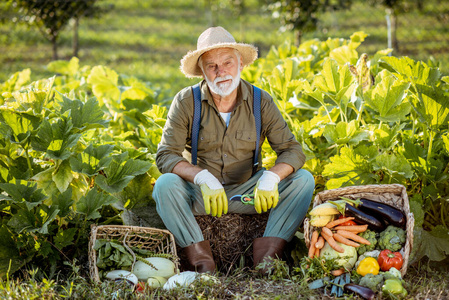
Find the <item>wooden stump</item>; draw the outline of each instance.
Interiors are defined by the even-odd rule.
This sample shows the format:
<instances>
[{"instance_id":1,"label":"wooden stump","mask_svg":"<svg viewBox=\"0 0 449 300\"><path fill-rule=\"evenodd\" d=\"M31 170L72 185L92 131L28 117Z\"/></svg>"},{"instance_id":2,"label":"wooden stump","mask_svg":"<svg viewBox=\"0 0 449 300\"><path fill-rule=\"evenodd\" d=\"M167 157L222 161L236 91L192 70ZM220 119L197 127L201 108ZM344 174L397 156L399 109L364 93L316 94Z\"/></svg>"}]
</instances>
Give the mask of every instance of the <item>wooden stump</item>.
<instances>
[{"instance_id":1,"label":"wooden stump","mask_svg":"<svg viewBox=\"0 0 449 300\"><path fill-rule=\"evenodd\" d=\"M251 267L253 262L252 257L252 243L255 238L262 237L266 226L269 214L263 214L246 215L240 214L228 214L219 218L208 215L200 216L195 217L203 233L204 239L210 241L212 251L218 270L226 274L235 268L242 267ZM182 269L187 269L186 264L186 259L181 248L178 247L178 253L180 257Z\"/></svg>"}]
</instances>

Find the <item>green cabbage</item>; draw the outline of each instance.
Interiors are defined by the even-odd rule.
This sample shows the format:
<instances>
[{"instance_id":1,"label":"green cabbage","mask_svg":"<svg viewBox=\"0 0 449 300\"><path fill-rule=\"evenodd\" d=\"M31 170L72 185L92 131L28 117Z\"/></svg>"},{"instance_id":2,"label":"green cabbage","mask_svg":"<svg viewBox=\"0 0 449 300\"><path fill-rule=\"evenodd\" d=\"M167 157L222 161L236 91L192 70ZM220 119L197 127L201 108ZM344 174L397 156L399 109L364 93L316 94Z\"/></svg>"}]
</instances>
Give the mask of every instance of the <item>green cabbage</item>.
<instances>
[{"instance_id":1,"label":"green cabbage","mask_svg":"<svg viewBox=\"0 0 449 300\"><path fill-rule=\"evenodd\" d=\"M326 242L320 252L320 256L326 259L330 259L335 258L338 265L348 270L352 269L357 260L357 251L355 247L350 246L337 242L344 250L343 254L335 250Z\"/></svg>"}]
</instances>

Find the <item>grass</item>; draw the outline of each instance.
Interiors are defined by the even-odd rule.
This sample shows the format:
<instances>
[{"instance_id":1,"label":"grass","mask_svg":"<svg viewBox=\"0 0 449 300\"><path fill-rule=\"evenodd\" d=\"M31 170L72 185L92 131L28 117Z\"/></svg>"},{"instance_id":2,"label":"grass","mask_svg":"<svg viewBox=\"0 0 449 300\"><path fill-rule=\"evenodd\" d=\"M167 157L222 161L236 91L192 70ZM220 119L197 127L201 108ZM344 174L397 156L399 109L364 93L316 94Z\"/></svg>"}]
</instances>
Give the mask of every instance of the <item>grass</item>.
<instances>
[{"instance_id":1,"label":"grass","mask_svg":"<svg viewBox=\"0 0 449 300\"><path fill-rule=\"evenodd\" d=\"M262 277L254 274L255 270L245 269L237 269L229 277L219 276L219 284L209 281L196 281L189 287L176 289L168 291L161 289L151 290L147 288L143 293L135 293L122 283L118 283L107 281L99 283L90 282L86 277L75 273L67 280L37 280L33 272L27 273L28 280L6 280L0 281L0 299L7 299L148 299L333 299L323 295L323 290L310 290L306 287L308 283L303 277L289 274L284 276ZM449 299L449 273L445 270L437 270L424 263L409 267L405 282L409 295L409 299ZM347 295L344 299L359 299L351 295ZM378 293L376 299L383 299Z\"/></svg>"},{"instance_id":2,"label":"grass","mask_svg":"<svg viewBox=\"0 0 449 300\"><path fill-rule=\"evenodd\" d=\"M156 0L152 1L102 0L106 4L113 4L114 8L100 18L81 20L79 33L80 43L79 57L82 65L105 65L121 73L132 75L161 87L171 97L180 89L196 82L185 78L179 69L179 60L190 50L194 49L198 35L209 26L209 16L203 1L185 0ZM431 55L437 60L441 61L441 70L447 74L449 69L449 55L445 46L449 43L448 16L449 4L440 3L437 8L439 15L434 12L435 1L426 1L425 11L421 13L414 11L399 17L398 37L400 42L400 49L394 55L408 55L413 58L427 61ZM46 70L46 66L51 60L51 46L36 29L21 25L5 24L0 25L0 63L2 67L0 82L4 81L13 73L26 68L32 69L32 80L53 75ZM318 38L322 40L332 37L349 37L354 31L364 31L370 35L360 47L360 52L371 54L387 47L387 38L385 17L383 8L372 8L362 1L354 4L350 10L323 14L317 31L304 34L303 40ZM238 17L230 9L219 7L214 11L215 24L223 26L229 30L237 40L255 44L260 49L260 56L265 56L272 45L278 45L287 39L293 40L293 34L289 32L279 33L278 28L278 21L271 18L255 0L245 0L245 13ZM61 59L68 59L72 56L71 43L71 27L70 26L61 34L59 42L59 54Z\"/></svg>"}]
</instances>

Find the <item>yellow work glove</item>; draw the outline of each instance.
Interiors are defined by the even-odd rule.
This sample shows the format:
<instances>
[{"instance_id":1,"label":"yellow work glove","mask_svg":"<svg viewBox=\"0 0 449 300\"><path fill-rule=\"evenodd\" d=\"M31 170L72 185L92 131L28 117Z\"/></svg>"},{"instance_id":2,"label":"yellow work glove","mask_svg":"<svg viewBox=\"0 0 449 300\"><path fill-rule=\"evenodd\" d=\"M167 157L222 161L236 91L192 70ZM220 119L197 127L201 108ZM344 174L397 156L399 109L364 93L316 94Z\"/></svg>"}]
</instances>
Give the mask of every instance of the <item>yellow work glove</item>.
<instances>
[{"instance_id":1,"label":"yellow work glove","mask_svg":"<svg viewBox=\"0 0 449 300\"><path fill-rule=\"evenodd\" d=\"M258 181L254 193L254 206L257 213L267 212L270 209L276 207L279 200L278 184L280 181L280 177L276 174L270 171L264 171L263 174Z\"/></svg>"},{"instance_id":2,"label":"yellow work glove","mask_svg":"<svg viewBox=\"0 0 449 300\"><path fill-rule=\"evenodd\" d=\"M203 198L205 210L207 214L212 214L210 215L220 217L228 212L228 201L223 187L216 177L211 174L208 170L202 170L195 176L194 181L195 184L200 186Z\"/></svg>"}]
</instances>

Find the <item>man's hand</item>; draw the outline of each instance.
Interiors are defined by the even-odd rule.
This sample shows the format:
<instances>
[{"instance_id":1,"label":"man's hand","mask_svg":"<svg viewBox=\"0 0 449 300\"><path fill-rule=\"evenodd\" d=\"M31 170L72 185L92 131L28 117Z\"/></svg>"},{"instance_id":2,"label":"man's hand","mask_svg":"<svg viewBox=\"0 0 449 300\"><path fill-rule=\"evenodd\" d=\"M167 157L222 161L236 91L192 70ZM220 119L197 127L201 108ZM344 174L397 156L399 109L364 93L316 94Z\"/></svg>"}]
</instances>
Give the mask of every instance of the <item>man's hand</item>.
<instances>
[{"instance_id":1,"label":"man's hand","mask_svg":"<svg viewBox=\"0 0 449 300\"><path fill-rule=\"evenodd\" d=\"M200 186L203 197L205 210L207 214L212 214L210 215L220 217L228 212L228 200L223 187L221 183L207 170L202 170L195 176L194 181L195 184Z\"/></svg>"},{"instance_id":2,"label":"man's hand","mask_svg":"<svg viewBox=\"0 0 449 300\"><path fill-rule=\"evenodd\" d=\"M273 172L269 171L264 171L257 184L255 189L254 204L255 210L259 213L265 212L270 209L276 207L279 200L278 185L280 181L280 177Z\"/></svg>"}]
</instances>

